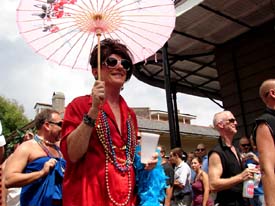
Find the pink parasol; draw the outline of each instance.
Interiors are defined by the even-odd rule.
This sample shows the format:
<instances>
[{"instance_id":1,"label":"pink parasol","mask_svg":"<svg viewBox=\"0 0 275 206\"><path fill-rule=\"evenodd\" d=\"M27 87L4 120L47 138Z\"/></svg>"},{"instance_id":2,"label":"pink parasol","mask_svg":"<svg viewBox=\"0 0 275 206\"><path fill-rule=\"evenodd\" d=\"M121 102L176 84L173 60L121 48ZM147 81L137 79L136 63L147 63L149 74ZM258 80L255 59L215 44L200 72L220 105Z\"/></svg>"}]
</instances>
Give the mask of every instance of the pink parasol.
<instances>
[{"instance_id":1,"label":"pink parasol","mask_svg":"<svg viewBox=\"0 0 275 206\"><path fill-rule=\"evenodd\" d=\"M134 56L133 62L136 63L144 60L160 49L169 38L174 28L176 15L173 0L21 0L17 10L17 22L20 33L35 52L43 56L47 59L60 65L81 69L89 69L89 55L94 46L100 42L100 40L107 38L117 39L127 46Z\"/></svg>"}]
</instances>

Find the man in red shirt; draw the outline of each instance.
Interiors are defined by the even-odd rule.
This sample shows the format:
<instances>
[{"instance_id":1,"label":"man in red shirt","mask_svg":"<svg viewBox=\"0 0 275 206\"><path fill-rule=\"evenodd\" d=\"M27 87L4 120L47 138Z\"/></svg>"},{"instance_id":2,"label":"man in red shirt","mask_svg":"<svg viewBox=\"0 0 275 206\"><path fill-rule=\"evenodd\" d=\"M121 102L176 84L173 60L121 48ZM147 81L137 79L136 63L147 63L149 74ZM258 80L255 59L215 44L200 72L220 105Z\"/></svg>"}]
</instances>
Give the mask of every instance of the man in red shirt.
<instances>
[{"instance_id":1,"label":"man in red shirt","mask_svg":"<svg viewBox=\"0 0 275 206\"><path fill-rule=\"evenodd\" d=\"M91 56L90 63L92 67L92 72L96 80L94 84L90 95L83 96L75 98L66 108L62 132L61 149L67 162L64 180L63 191L63 205L70 206L131 206L136 204L136 196L134 192L135 186L135 173L133 164L137 139L137 122L135 113L128 106L120 94L125 82L131 78L133 67L130 51L116 40L106 39L101 42L101 79L98 81L97 58L97 47L92 51ZM156 160L154 160L147 166L150 168L156 164Z\"/></svg>"}]
</instances>

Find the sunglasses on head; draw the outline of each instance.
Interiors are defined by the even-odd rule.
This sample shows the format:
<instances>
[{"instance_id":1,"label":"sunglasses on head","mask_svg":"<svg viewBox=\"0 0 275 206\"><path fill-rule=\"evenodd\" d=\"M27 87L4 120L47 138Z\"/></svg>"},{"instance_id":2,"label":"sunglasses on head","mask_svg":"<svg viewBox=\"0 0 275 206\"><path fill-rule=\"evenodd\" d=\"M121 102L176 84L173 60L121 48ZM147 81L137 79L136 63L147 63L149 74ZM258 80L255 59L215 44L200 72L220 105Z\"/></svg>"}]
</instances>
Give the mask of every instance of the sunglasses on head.
<instances>
[{"instance_id":1,"label":"sunglasses on head","mask_svg":"<svg viewBox=\"0 0 275 206\"><path fill-rule=\"evenodd\" d=\"M49 121L50 124L52 124L56 125L60 127L62 127L63 122L62 121L56 122Z\"/></svg>"},{"instance_id":2,"label":"sunglasses on head","mask_svg":"<svg viewBox=\"0 0 275 206\"><path fill-rule=\"evenodd\" d=\"M126 59L123 59L119 60L113 57L108 57L103 64L104 64L109 68L115 68L119 65L117 64L121 64L126 71L129 71L132 65L131 62Z\"/></svg>"},{"instance_id":3,"label":"sunglasses on head","mask_svg":"<svg viewBox=\"0 0 275 206\"><path fill-rule=\"evenodd\" d=\"M242 147L250 147L250 144L241 144Z\"/></svg>"}]
</instances>

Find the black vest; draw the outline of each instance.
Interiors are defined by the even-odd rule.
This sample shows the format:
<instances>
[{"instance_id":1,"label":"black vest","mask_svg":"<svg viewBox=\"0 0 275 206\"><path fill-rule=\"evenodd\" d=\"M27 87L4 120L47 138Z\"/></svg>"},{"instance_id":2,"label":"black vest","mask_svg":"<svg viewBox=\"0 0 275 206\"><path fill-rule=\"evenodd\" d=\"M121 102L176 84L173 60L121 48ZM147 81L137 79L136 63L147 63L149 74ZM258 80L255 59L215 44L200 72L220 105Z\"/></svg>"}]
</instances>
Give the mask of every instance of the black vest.
<instances>
[{"instance_id":1,"label":"black vest","mask_svg":"<svg viewBox=\"0 0 275 206\"><path fill-rule=\"evenodd\" d=\"M257 127L262 123L266 123L268 126L272 136L275 141L275 133L274 135L275 127L275 110L274 110L267 108L266 109L262 115L255 120L255 126L253 130L253 137L255 144L256 142L256 135Z\"/></svg>"},{"instance_id":2,"label":"black vest","mask_svg":"<svg viewBox=\"0 0 275 206\"><path fill-rule=\"evenodd\" d=\"M238 174L242 172L244 168L243 168L238 151L237 150L238 159L236 158L234 154L231 150L224 142L220 136L219 140L219 144L212 148L208 154L209 158L213 152L217 153L220 157L223 170L221 177L222 178L229 178ZM228 189L217 192L217 197L215 201L215 203L220 203L221 206L230 205L245 206L246 204L244 199L242 196L242 191L243 183L240 183Z\"/></svg>"}]
</instances>

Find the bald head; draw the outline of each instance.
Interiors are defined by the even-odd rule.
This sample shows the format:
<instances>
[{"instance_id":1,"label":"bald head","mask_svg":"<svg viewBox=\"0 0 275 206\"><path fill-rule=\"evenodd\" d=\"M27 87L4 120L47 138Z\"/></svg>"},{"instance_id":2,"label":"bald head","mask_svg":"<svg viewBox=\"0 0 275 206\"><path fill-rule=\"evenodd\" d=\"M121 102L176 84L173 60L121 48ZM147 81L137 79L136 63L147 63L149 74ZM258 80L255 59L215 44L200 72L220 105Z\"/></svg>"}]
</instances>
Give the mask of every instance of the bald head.
<instances>
[{"instance_id":1,"label":"bald head","mask_svg":"<svg viewBox=\"0 0 275 206\"><path fill-rule=\"evenodd\" d=\"M213 125L216 129L218 124L218 123L227 119L229 117L234 115L229 111L225 110L227 111L223 111L215 114L213 120Z\"/></svg>"},{"instance_id":2,"label":"bald head","mask_svg":"<svg viewBox=\"0 0 275 206\"><path fill-rule=\"evenodd\" d=\"M267 98L269 93L272 88L273 92L275 91L275 79L267 79L269 80L265 80L261 85L259 91L259 95L264 103L266 103Z\"/></svg>"},{"instance_id":3,"label":"bald head","mask_svg":"<svg viewBox=\"0 0 275 206\"><path fill-rule=\"evenodd\" d=\"M222 138L229 142L228 143L232 142L233 139L235 134L237 133L237 122L233 114L229 111L223 111L218 113L217 113L214 115L213 124L215 128L219 133L221 137Z\"/></svg>"}]
</instances>

